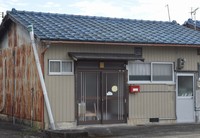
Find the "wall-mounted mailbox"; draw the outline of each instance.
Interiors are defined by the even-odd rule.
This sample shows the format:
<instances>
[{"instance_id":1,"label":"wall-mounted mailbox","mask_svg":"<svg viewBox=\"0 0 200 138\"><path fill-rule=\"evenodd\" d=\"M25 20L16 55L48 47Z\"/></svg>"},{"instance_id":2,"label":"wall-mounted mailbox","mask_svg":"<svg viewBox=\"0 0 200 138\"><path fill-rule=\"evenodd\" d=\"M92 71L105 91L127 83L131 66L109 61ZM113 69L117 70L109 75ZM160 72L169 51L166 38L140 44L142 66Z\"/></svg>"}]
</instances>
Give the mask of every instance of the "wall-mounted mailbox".
<instances>
[{"instance_id":1,"label":"wall-mounted mailbox","mask_svg":"<svg viewBox=\"0 0 200 138\"><path fill-rule=\"evenodd\" d=\"M132 93L136 93L140 92L140 86L138 85L130 85L129 88L129 92Z\"/></svg>"}]
</instances>

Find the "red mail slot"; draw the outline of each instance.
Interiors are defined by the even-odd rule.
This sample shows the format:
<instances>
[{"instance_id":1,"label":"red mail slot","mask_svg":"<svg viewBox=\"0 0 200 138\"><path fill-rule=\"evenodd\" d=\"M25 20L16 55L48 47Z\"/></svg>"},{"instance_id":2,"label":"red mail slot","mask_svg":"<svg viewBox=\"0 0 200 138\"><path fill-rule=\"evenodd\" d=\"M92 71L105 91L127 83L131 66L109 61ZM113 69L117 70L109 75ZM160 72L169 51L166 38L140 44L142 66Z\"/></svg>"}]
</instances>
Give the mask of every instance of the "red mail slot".
<instances>
[{"instance_id":1,"label":"red mail slot","mask_svg":"<svg viewBox=\"0 0 200 138\"><path fill-rule=\"evenodd\" d=\"M130 85L129 88L129 92L132 93L136 93L140 92L140 86L138 85Z\"/></svg>"}]
</instances>

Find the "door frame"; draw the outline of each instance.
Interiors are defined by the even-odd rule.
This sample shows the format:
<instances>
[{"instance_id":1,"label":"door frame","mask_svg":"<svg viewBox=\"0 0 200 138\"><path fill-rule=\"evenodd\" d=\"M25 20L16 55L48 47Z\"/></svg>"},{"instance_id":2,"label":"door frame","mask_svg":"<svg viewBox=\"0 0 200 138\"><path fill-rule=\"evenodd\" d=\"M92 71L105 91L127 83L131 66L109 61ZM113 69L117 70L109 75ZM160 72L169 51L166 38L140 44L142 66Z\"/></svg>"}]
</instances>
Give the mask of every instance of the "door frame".
<instances>
[{"instance_id":1,"label":"door frame","mask_svg":"<svg viewBox=\"0 0 200 138\"><path fill-rule=\"evenodd\" d=\"M102 91L103 87L103 74L110 73L121 73L119 72L123 73L123 86L124 84L123 89L123 105L124 115L124 119L122 120L106 120L102 119L101 122L101 124L110 124L123 123L127 123L127 103L128 105L127 100L128 99L127 96L126 86L127 78L126 79L127 74L126 70L104 70L102 71L101 72L101 84L102 82L101 87L101 97L103 100L103 89ZM106 104L103 102L101 103L102 105L101 113L103 113L103 108L104 110L103 104Z\"/></svg>"},{"instance_id":2,"label":"door frame","mask_svg":"<svg viewBox=\"0 0 200 138\"><path fill-rule=\"evenodd\" d=\"M176 74L176 119L178 123L187 123L185 122L178 122L178 118L177 114L178 110L178 77L181 76L189 76L193 77L193 121L190 123L195 122L195 86L194 82L195 84L194 78L195 80L195 74L193 73L189 73L179 72L177 73ZM182 97L182 99L185 99L187 97Z\"/></svg>"},{"instance_id":3,"label":"door frame","mask_svg":"<svg viewBox=\"0 0 200 138\"><path fill-rule=\"evenodd\" d=\"M78 119L78 105L77 107L78 99L77 97L78 93L78 80L77 82L78 76L78 72L100 72L101 75L103 71L104 72L111 72L124 71L124 104L124 121L122 122L113 122L103 123L101 120L99 124L110 124L123 123L127 123L128 117L129 101L128 96L128 77L128 72L125 65L127 64L127 61L123 61L123 60L121 61L112 61L115 63L124 63L123 67L122 64L118 64L120 65L116 67L109 66L108 68L102 69L95 67L97 66L93 67L90 66L86 68L85 66L83 67L78 65L78 62L80 61L76 61L74 65L75 65L75 97L75 104L74 102L75 108L75 119L77 123L77 125L86 125L98 124L96 123L80 123ZM103 62L96 60L83 60L84 63L91 62L93 64L95 62ZM110 60L106 60L106 61L102 61L104 62L111 62ZM102 88L100 88L100 92L102 95ZM102 79L102 76L100 76L100 79ZM81 60L80 62L82 62ZM101 83L103 82L99 82ZM101 85L103 84L99 84Z\"/></svg>"}]
</instances>

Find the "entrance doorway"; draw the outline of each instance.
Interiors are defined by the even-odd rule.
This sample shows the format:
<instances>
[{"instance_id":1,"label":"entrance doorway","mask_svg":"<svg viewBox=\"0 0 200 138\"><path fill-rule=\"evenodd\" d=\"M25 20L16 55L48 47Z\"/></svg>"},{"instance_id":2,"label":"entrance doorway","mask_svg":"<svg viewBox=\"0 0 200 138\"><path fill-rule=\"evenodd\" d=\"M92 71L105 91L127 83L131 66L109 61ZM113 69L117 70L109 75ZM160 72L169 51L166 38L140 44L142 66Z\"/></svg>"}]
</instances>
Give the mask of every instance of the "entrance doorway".
<instances>
[{"instance_id":1,"label":"entrance doorway","mask_svg":"<svg viewBox=\"0 0 200 138\"><path fill-rule=\"evenodd\" d=\"M126 104L125 83L125 77L126 71L124 70L79 70L81 71L77 71L77 116L78 124L97 124L118 123L122 123L126 122Z\"/></svg>"},{"instance_id":2,"label":"entrance doorway","mask_svg":"<svg viewBox=\"0 0 200 138\"><path fill-rule=\"evenodd\" d=\"M194 112L194 74L177 74L177 99L176 97L177 101L176 111L177 113L177 122L184 123L190 122L194 122L195 121Z\"/></svg>"}]
</instances>

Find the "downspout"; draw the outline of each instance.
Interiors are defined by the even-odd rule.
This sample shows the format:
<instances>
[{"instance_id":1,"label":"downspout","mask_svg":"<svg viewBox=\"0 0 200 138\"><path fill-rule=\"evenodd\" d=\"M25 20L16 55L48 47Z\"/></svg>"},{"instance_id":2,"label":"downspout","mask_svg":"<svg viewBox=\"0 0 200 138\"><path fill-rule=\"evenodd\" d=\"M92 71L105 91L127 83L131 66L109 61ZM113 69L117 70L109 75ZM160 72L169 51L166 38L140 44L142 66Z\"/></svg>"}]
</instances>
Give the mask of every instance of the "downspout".
<instances>
[{"instance_id":1,"label":"downspout","mask_svg":"<svg viewBox=\"0 0 200 138\"><path fill-rule=\"evenodd\" d=\"M41 85L42 87L44 98L48 114L49 120L51 127L52 130L55 130L55 125L51 109L48 96L47 93L47 92L44 80L42 71L40 63L39 58L36 47L34 39L34 34L33 25L29 25L28 28L29 31L32 44L34 55L36 63L39 76Z\"/></svg>"},{"instance_id":2,"label":"downspout","mask_svg":"<svg viewBox=\"0 0 200 138\"><path fill-rule=\"evenodd\" d=\"M41 62L42 60L41 66L43 74L44 74L44 59L45 53L50 46L48 44L41 53L42 58L41 56L42 59ZM41 114L42 118L42 127L40 128L45 129L44 120L44 95L42 98L42 104L43 102L42 106L42 110Z\"/></svg>"}]
</instances>

